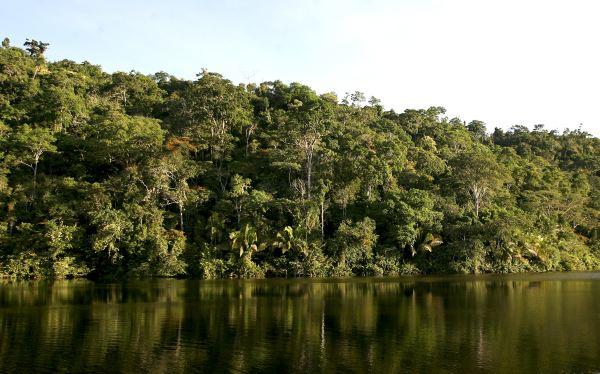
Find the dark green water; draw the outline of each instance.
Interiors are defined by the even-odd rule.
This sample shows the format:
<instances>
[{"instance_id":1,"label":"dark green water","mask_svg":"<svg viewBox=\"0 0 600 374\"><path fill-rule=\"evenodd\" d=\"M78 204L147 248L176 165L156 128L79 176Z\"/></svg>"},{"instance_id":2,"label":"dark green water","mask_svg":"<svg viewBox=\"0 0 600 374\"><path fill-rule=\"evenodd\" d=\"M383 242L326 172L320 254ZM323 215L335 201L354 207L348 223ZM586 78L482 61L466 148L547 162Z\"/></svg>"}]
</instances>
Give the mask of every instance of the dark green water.
<instances>
[{"instance_id":1,"label":"dark green water","mask_svg":"<svg viewBox=\"0 0 600 374\"><path fill-rule=\"evenodd\" d=\"M7 372L266 372L380 372L384 373L401 372L511 372L600 372L600 272L533 275L392 279L217 281L152 280L112 284L100 284L81 280L46 282L0 283L0 372Z\"/></svg>"}]
</instances>

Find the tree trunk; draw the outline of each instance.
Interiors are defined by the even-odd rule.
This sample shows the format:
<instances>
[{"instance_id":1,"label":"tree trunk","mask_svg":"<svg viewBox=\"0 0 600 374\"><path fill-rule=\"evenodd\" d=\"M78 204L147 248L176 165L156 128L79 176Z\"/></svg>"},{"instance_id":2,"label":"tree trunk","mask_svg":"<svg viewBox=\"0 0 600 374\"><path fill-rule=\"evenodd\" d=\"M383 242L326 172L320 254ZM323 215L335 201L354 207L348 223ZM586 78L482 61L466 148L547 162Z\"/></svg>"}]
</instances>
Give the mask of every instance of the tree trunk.
<instances>
[{"instance_id":1,"label":"tree trunk","mask_svg":"<svg viewBox=\"0 0 600 374\"><path fill-rule=\"evenodd\" d=\"M321 227L321 239L324 240L324 197L321 201L321 215L320 219Z\"/></svg>"},{"instance_id":2,"label":"tree trunk","mask_svg":"<svg viewBox=\"0 0 600 374\"><path fill-rule=\"evenodd\" d=\"M476 218L479 219L479 213L482 202L485 192L485 187L480 187L479 185L475 184L471 186L471 195L472 193L473 200L475 207Z\"/></svg>"},{"instance_id":3,"label":"tree trunk","mask_svg":"<svg viewBox=\"0 0 600 374\"><path fill-rule=\"evenodd\" d=\"M312 151L309 153L307 153L307 195L310 200L311 197L311 192L312 172Z\"/></svg>"},{"instance_id":4,"label":"tree trunk","mask_svg":"<svg viewBox=\"0 0 600 374\"><path fill-rule=\"evenodd\" d=\"M220 157L218 160L218 169L217 167L218 180L222 190L222 192L225 192L226 188L226 186L223 182L222 173L222 160Z\"/></svg>"},{"instance_id":5,"label":"tree trunk","mask_svg":"<svg viewBox=\"0 0 600 374\"><path fill-rule=\"evenodd\" d=\"M181 204L178 204L179 208L179 215L180 231L183 232L184 232L184 228L183 211L183 204L179 203Z\"/></svg>"},{"instance_id":6,"label":"tree trunk","mask_svg":"<svg viewBox=\"0 0 600 374\"><path fill-rule=\"evenodd\" d=\"M36 156L35 159L33 171L33 177L32 196L32 200L34 200L35 199L37 182L37 172L39 160L39 156Z\"/></svg>"},{"instance_id":7,"label":"tree trunk","mask_svg":"<svg viewBox=\"0 0 600 374\"><path fill-rule=\"evenodd\" d=\"M248 156L249 142L250 135L247 132L246 137L245 154L245 155L246 160Z\"/></svg>"}]
</instances>

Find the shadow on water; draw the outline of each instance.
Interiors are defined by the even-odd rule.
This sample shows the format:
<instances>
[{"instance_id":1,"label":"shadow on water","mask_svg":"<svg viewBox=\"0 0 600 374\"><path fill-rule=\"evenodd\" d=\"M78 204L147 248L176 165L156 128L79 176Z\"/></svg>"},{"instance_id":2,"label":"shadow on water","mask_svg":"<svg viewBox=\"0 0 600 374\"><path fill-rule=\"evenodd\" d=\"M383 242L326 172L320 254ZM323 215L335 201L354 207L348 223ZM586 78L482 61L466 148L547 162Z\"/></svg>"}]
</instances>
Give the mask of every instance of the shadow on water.
<instances>
[{"instance_id":1,"label":"shadow on water","mask_svg":"<svg viewBox=\"0 0 600 374\"><path fill-rule=\"evenodd\" d=\"M505 276L334 279L306 280L202 281L158 279L105 284L82 280L1 283L0 290L0 371L94 372L98 371L123 372L340 372L582 372L600 370L600 273L572 273Z\"/></svg>"}]
</instances>

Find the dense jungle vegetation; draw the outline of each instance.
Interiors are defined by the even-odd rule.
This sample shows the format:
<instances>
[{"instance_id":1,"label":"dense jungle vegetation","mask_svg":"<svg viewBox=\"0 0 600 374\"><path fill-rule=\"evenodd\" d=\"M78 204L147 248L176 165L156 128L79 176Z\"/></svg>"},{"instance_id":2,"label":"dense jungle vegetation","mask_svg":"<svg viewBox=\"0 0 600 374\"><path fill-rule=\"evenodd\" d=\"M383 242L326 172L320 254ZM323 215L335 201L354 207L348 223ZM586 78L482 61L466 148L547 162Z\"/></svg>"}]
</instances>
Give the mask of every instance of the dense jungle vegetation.
<instances>
[{"instance_id":1,"label":"dense jungle vegetation","mask_svg":"<svg viewBox=\"0 0 600 374\"><path fill-rule=\"evenodd\" d=\"M549 131L540 125L531 131L522 126L488 132L483 122L447 118L442 107L399 112L383 109L378 100L357 92L340 99L330 93L319 95L305 85L278 81L236 85L214 72L202 71L193 82L162 73L147 76L136 72L107 74L97 65L66 60L51 62L43 57L49 44L29 39L22 48L14 47L5 38L0 53L0 277L60 277L183 276L211 278L222 277L391 275L446 272L471 273L598 269L600 265L600 140L580 130Z\"/></svg>"}]
</instances>

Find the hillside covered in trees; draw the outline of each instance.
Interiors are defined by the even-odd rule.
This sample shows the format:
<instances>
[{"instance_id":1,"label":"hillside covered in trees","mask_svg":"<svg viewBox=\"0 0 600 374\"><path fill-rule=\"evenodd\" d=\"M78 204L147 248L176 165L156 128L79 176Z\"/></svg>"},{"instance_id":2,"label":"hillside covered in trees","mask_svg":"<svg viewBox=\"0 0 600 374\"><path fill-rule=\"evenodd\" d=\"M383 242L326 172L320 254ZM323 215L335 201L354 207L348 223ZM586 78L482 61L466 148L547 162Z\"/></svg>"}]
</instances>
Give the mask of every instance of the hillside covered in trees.
<instances>
[{"instance_id":1,"label":"hillside covered in trees","mask_svg":"<svg viewBox=\"0 0 600 374\"><path fill-rule=\"evenodd\" d=\"M105 73L96 65L65 60L50 63L43 56L48 44L32 40L17 49L5 38L0 53L0 277L64 277L179 276L202 277L329 276L543 271L596 269L600 267L600 140L580 130L559 133L537 126L533 131L521 126L488 132L483 122L446 118L441 107L395 113L357 91L340 100L333 94L318 94L303 84L276 81L236 86L217 73L202 71L193 82L165 74Z\"/></svg>"}]
</instances>

